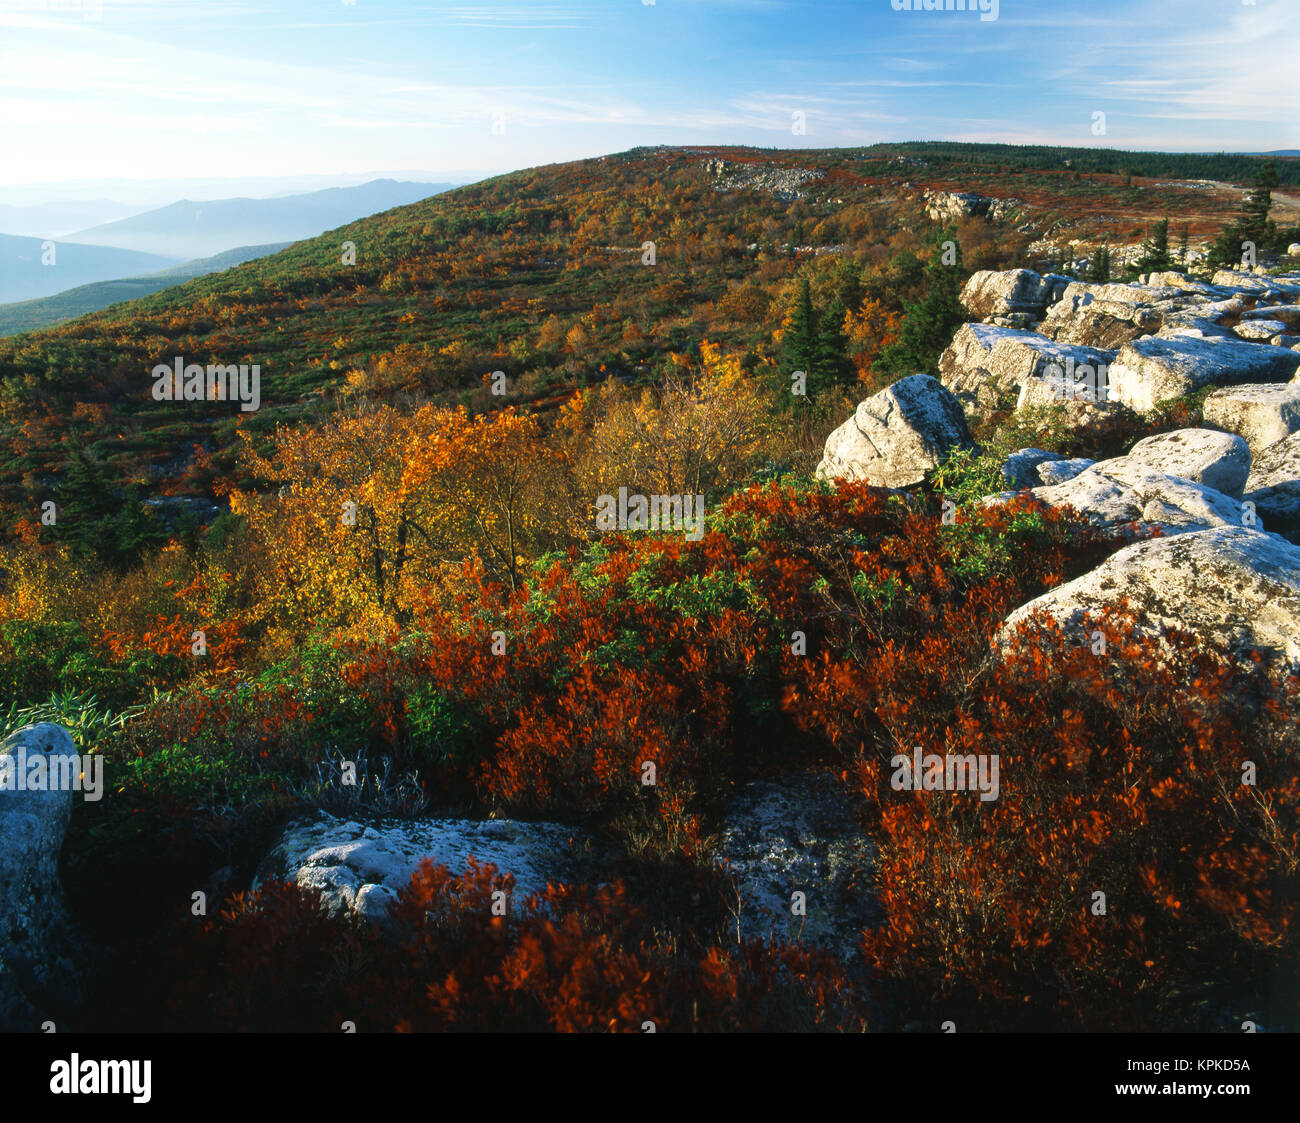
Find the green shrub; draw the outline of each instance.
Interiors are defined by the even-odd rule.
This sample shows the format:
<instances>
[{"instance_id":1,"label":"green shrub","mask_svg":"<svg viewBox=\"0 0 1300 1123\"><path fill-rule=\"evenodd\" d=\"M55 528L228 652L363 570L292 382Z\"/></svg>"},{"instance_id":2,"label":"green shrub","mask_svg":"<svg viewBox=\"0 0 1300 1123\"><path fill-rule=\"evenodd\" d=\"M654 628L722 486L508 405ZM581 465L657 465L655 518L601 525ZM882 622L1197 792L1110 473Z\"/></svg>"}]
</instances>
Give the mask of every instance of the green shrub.
<instances>
[{"instance_id":1,"label":"green shrub","mask_svg":"<svg viewBox=\"0 0 1300 1123\"><path fill-rule=\"evenodd\" d=\"M126 662L116 663L94 649L81 623L73 621L42 622L10 620L0 624L0 703L34 704L53 695L93 695L112 708L123 708L142 699L150 678L164 674L168 664L178 660L143 650Z\"/></svg>"}]
</instances>

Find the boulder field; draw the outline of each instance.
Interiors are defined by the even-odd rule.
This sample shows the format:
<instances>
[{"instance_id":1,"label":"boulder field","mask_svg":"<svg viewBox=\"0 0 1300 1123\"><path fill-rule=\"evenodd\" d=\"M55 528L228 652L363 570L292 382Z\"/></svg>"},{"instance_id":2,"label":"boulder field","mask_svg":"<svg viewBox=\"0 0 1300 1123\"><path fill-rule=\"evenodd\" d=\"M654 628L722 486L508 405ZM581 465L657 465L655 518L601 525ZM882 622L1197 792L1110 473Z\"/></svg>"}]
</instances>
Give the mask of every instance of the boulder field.
<instances>
[{"instance_id":1,"label":"boulder field","mask_svg":"<svg viewBox=\"0 0 1300 1123\"><path fill-rule=\"evenodd\" d=\"M1017 610L1007 621L998 643L1007 650L1022 625L1041 612L1070 624L1123 598L1139 609L1155 641L1166 626L1192 631L1238 652L1253 647L1300 667L1300 441L1300 349L1287 345L1300 324L1300 277L1219 271L1209 282L1170 272L1144 277L1138 284L1090 284L1022 269L972 275L961 297L973 320L961 326L938 362L938 379L916 374L868 399L827 441L819 478L860 480L886 487L913 487L950 449L972 447L968 429L957 423L956 410L970 420L984 411L1060 403L1081 434L1109 409L1144 413L1191 392L1206 390L1202 424L1137 440L1123 456L1069 459L1035 447L1016 450L1002 464L1005 491L983 498L986 505L1001 504L1024 490L1048 505L1072 508L1119 542L1154 535L1121 550L1097 569Z\"/></svg>"}]
</instances>

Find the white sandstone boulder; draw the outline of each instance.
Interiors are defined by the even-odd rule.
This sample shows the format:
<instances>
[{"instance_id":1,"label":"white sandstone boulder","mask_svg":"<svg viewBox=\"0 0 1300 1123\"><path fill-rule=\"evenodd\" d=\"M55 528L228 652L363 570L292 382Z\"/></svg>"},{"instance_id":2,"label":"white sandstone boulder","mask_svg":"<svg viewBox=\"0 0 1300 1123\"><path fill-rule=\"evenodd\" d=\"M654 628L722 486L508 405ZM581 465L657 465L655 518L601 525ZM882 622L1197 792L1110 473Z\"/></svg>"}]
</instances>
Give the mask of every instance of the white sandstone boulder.
<instances>
[{"instance_id":1,"label":"white sandstone boulder","mask_svg":"<svg viewBox=\"0 0 1300 1123\"><path fill-rule=\"evenodd\" d=\"M922 373L904 378L859 404L853 416L828 436L817 478L862 481L881 487L904 488L921 483L927 471L939 464L950 449L972 445L960 402L936 379Z\"/></svg>"},{"instance_id":2,"label":"white sandstone boulder","mask_svg":"<svg viewBox=\"0 0 1300 1123\"><path fill-rule=\"evenodd\" d=\"M1227 385L1269 383L1291 378L1300 367L1300 356L1288 349L1230 339L1193 336L1153 337L1135 339L1123 347L1109 369L1111 399L1138 411L1150 411L1159 401L1177 398L1207 385Z\"/></svg>"},{"instance_id":3,"label":"white sandstone boulder","mask_svg":"<svg viewBox=\"0 0 1300 1123\"><path fill-rule=\"evenodd\" d=\"M1255 455L1300 429L1300 385L1293 383L1272 383L1260 385L1231 386L1215 391L1206 398L1203 408L1203 418L1206 423L1243 437Z\"/></svg>"},{"instance_id":4,"label":"white sandstone boulder","mask_svg":"<svg viewBox=\"0 0 1300 1123\"><path fill-rule=\"evenodd\" d=\"M289 824L257 871L254 887L272 879L320 891L324 908L333 916L351 914L386 926L389 908L426 857L457 875L465 873L469 857L515 877L512 899L520 902L528 895L545 889L548 881L584 880L588 838L576 828L545 822L434 819L384 820L371 825L318 812Z\"/></svg>"},{"instance_id":5,"label":"white sandstone boulder","mask_svg":"<svg viewBox=\"0 0 1300 1123\"><path fill-rule=\"evenodd\" d=\"M1035 599L1011 614L998 634L998 646L1005 652L1021 641L1016 630L1041 611L1071 632L1084 633L1086 617L1126 598L1142 632L1156 639L1169 627L1196 634L1242 658L1251 649L1282 658L1293 667L1300 665L1300 549L1270 534L1239 527L1223 527L1136 543L1118 551L1096 569Z\"/></svg>"},{"instance_id":6,"label":"white sandstone boulder","mask_svg":"<svg viewBox=\"0 0 1300 1123\"><path fill-rule=\"evenodd\" d=\"M1241 436L1207 429L1184 429L1151 436L1137 442L1124 459L1170 476L1187 479L1239 499L1251 469L1251 453L1247 442Z\"/></svg>"}]
</instances>

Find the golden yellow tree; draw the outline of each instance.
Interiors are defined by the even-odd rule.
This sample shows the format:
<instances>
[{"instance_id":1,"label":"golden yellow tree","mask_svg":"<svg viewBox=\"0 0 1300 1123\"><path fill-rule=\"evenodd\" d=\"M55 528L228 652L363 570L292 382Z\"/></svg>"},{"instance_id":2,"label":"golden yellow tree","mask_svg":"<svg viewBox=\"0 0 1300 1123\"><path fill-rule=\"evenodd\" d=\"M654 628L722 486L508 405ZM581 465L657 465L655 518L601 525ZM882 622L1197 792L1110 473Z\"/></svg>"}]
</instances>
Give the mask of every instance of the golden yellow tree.
<instances>
[{"instance_id":1,"label":"golden yellow tree","mask_svg":"<svg viewBox=\"0 0 1300 1123\"><path fill-rule=\"evenodd\" d=\"M737 356L724 354L719 345L702 342L698 370L690 370L683 361L658 389L644 391L638 402L626 400L611 389L584 396L565 416L580 490L590 504L602 493L614 494L622 486L648 494L702 494L712 497L744 483L760 454L769 431L771 415L759 386L744 375Z\"/></svg>"},{"instance_id":2,"label":"golden yellow tree","mask_svg":"<svg viewBox=\"0 0 1300 1123\"><path fill-rule=\"evenodd\" d=\"M480 557L489 573L514 587L547 526L540 486L553 469L554 454L541 442L536 421L511 409L472 419L463 408L452 410L427 405L406 415L388 406L362 402L322 426L277 429L273 450L263 455L247 443L243 458L249 475L277 488L274 493L236 492L231 506L266 544L272 572L266 575L268 618L281 618L300 629L316 624L373 632L407 620L416 597L423 588L439 583L448 567L472 554Z\"/></svg>"}]
</instances>

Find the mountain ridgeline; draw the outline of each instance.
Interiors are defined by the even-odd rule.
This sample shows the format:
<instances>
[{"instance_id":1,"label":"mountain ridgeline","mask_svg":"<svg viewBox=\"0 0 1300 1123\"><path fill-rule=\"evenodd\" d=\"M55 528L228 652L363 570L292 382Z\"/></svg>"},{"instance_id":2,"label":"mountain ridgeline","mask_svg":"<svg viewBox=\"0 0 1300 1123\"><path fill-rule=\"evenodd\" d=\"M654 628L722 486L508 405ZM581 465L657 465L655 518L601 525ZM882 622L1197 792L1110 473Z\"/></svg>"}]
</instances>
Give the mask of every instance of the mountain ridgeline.
<instances>
[{"instance_id":1,"label":"mountain ridgeline","mask_svg":"<svg viewBox=\"0 0 1300 1123\"><path fill-rule=\"evenodd\" d=\"M359 218L418 201L447 189L449 184L402 182L382 178L360 185L263 199L235 198L206 201L185 200L69 235L69 240L85 244L114 246L186 259L206 257L241 246L293 241Z\"/></svg>"}]
</instances>

